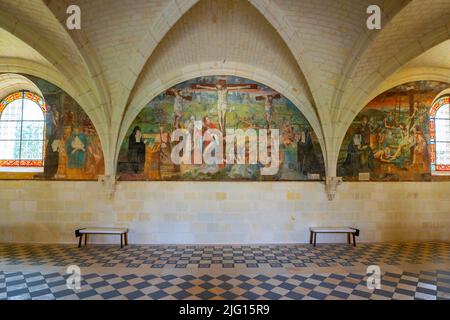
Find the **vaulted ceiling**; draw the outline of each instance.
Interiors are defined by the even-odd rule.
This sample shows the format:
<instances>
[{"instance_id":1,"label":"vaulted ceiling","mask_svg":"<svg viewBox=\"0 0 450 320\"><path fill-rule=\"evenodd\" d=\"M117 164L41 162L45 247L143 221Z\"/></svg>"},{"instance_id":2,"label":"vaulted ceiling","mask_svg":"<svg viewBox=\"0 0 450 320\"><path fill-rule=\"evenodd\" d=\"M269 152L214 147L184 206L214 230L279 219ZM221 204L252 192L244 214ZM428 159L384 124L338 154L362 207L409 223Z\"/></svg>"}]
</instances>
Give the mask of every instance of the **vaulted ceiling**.
<instances>
[{"instance_id":1,"label":"vaulted ceiling","mask_svg":"<svg viewBox=\"0 0 450 320\"><path fill-rule=\"evenodd\" d=\"M375 96L395 85L414 80L450 80L450 0L321 0L120 0L0 0L0 72L31 74L45 79L59 86L73 96L90 116L100 136L105 154L107 174L115 174L115 161L122 138L136 115L147 102L164 90L181 81L201 75L224 74L243 76L268 85L292 100L312 124L321 143L326 161L327 175L334 176L339 148L346 131L356 114ZM379 5L383 13L381 30L370 30L366 27L367 7L373 4ZM71 3L81 7L81 30L66 30L67 8Z\"/></svg>"}]
</instances>

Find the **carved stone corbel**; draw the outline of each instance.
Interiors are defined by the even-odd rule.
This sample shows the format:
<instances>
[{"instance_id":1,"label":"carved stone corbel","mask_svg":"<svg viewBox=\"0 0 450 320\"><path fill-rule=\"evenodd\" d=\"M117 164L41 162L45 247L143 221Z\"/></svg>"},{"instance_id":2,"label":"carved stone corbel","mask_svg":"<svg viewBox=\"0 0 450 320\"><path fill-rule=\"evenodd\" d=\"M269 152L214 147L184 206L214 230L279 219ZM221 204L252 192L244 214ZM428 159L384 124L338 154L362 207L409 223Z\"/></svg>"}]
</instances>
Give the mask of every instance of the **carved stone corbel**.
<instances>
[{"instance_id":1,"label":"carved stone corbel","mask_svg":"<svg viewBox=\"0 0 450 320\"><path fill-rule=\"evenodd\" d=\"M102 184L104 192L108 199L112 199L115 193L116 189L117 181L115 176L107 175L99 177L99 181Z\"/></svg>"},{"instance_id":2,"label":"carved stone corbel","mask_svg":"<svg viewBox=\"0 0 450 320\"><path fill-rule=\"evenodd\" d=\"M335 196L337 192L337 187L343 182L342 177L336 177L328 176L326 177L325 186L325 190L327 194L328 200L330 201L334 200Z\"/></svg>"}]
</instances>

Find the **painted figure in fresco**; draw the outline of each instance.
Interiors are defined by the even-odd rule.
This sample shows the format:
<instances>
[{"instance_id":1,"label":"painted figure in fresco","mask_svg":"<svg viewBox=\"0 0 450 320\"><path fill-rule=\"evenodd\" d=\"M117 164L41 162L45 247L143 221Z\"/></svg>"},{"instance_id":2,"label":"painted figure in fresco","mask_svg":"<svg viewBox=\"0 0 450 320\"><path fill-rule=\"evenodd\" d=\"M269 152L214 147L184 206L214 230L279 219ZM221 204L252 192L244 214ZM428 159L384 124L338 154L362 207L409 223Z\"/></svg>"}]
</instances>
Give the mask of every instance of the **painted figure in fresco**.
<instances>
[{"instance_id":1,"label":"painted figure in fresco","mask_svg":"<svg viewBox=\"0 0 450 320\"><path fill-rule=\"evenodd\" d=\"M419 126L417 126L413 128L414 143L413 146L413 158L412 165L417 168L422 169L427 167L428 159L428 149L427 142L424 136L422 131Z\"/></svg>"},{"instance_id":2,"label":"painted figure in fresco","mask_svg":"<svg viewBox=\"0 0 450 320\"><path fill-rule=\"evenodd\" d=\"M46 123L46 133L48 137L59 138L62 136L63 132L63 128L61 120L62 120L61 114L57 109L56 107L52 106L48 106L48 111L46 114L47 118Z\"/></svg>"},{"instance_id":3,"label":"painted figure in fresco","mask_svg":"<svg viewBox=\"0 0 450 320\"><path fill-rule=\"evenodd\" d=\"M73 131L66 144L67 160L68 158L67 165L68 168L81 169L85 168L86 164L86 154L88 143L87 137L79 128L75 127Z\"/></svg>"},{"instance_id":4,"label":"painted figure in fresco","mask_svg":"<svg viewBox=\"0 0 450 320\"><path fill-rule=\"evenodd\" d=\"M165 128L161 125L159 128L159 133L161 145L160 149L160 153L161 161L167 161L170 159L171 149L170 134L167 132L165 132Z\"/></svg>"},{"instance_id":5,"label":"painted figure in fresco","mask_svg":"<svg viewBox=\"0 0 450 320\"><path fill-rule=\"evenodd\" d=\"M195 116L193 115L192 114L189 118L189 120L185 121L184 128L186 128L187 129L191 137L193 138L194 137L195 121ZM194 143L193 139L191 139L191 149L192 151L194 147Z\"/></svg>"},{"instance_id":6,"label":"painted figure in fresco","mask_svg":"<svg viewBox=\"0 0 450 320\"><path fill-rule=\"evenodd\" d=\"M390 148L388 147L383 148L385 149L381 149L375 152L374 155L374 159L378 160L381 162L386 163L390 163L392 159L391 152Z\"/></svg>"},{"instance_id":7,"label":"painted figure in fresco","mask_svg":"<svg viewBox=\"0 0 450 320\"><path fill-rule=\"evenodd\" d=\"M191 115L189 119L185 124L185 128L189 131L190 136L192 137L191 142L191 149L193 153L195 151L193 151L197 146L198 150L202 150L202 141L203 137L202 133L203 129L202 129L205 124L205 120L203 118L201 122L200 121L196 122L196 119L194 115ZM214 123L212 125L215 127ZM210 121L208 117L209 122L210 124Z\"/></svg>"},{"instance_id":8,"label":"painted figure in fresco","mask_svg":"<svg viewBox=\"0 0 450 320\"><path fill-rule=\"evenodd\" d=\"M378 123L375 117L373 116L371 116L368 125L370 133L370 139L369 137L370 142L369 145L372 150L373 150L377 149L379 141L380 128Z\"/></svg>"},{"instance_id":9,"label":"painted figure in fresco","mask_svg":"<svg viewBox=\"0 0 450 320\"><path fill-rule=\"evenodd\" d=\"M68 112L64 112L62 118L64 126L70 126L75 124L75 115L73 111L66 111Z\"/></svg>"},{"instance_id":10,"label":"painted figure in fresco","mask_svg":"<svg viewBox=\"0 0 450 320\"><path fill-rule=\"evenodd\" d=\"M295 140L295 132L294 128L286 118L284 120L283 118L283 123L281 125L281 137L282 142L284 145L288 145L292 144Z\"/></svg>"},{"instance_id":11,"label":"painted figure in fresco","mask_svg":"<svg viewBox=\"0 0 450 320\"><path fill-rule=\"evenodd\" d=\"M134 173L138 173L142 171L145 163L145 156L146 154L145 145L140 127L136 126L133 131L129 137L128 144L128 160L132 165Z\"/></svg>"},{"instance_id":12,"label":"painted figure in fresco","mask_svg":"<svg viewBox=\"0 0 450 320\"><path fill-rule=\"evenodd\" d=\"M297 148L295 130L293 126L288 119L284 118L281 127L280 156L280 162L282 167L286 173L291 173L295 170L297 153L296 146Z\"/></svg>"},{"instance_id":13,"label":"painted figure in fresco","mask_svg":"<svg viewBox=\"0 0 450 320\"><path fill-rule=\"evenodd\" d=\"M225 132L226 118L226 113L228 109L228 97L229 91L247 89L257 89L257 85L253 84L240 84L228 85L225 80L221 79L215 84L196 84L192 85L192 89L202 89L212 91L217 91L217 108L218 116L219 128L223 133Z\"/></svg>"},{"instance_id":14,"label":"painted figure in fresco","mask_svg":"<svg viewBox=\"0 0 450 320\"><path fill-rule=\"evenodd\" d=\"M180 120L183 114L183 100L192 101L192 96L184 96L182 92L182 90L171 89L166 91L166 94L175 97L174 102L174 120L173 125L175 129L181 128L180 127Z\"/></svg>"},{"instance_id":15,"label":"painted figure in fresco","mask_svg":"<svg viewBox=\"0 0 450 320\"><path fill-rule=\"evenodd\" d=\"M212 122L208 116L204 116L202 120L203 125L202 130L204 137L204 142L203 151L211 142L211 138L212 138L207 132L210 129L215 129L217 128L215 124Z\"/></svg>"},{"instance_id":16,"label":"painted figure in fresco","mask_svg":"<svg viewBox=\"0 0 450 320\"><path fill-rule=\"evenodd\" d=\"M44 172L38 174L34 177L40 179L42 178L47 179L53 179L57 173L59 165L60 140L54 138L52 135L47 141L45 153Z\"/></svg>"},{"instance_id":17,"label":"painted figure in fresco","mask_svg":"<svg viewBox=\"0 0 450 320\"><path fill-rule=\"evenodd\" d=\"M365 145L370 145L370 133L371 133L369 121L367 116L365 116L362 118L362 122L360 128L362 136L362 144Z\"/></svg>"},{"instance_id":18,"label":"painted figure in fresco","mask_svg":"<svg viewBox=\"0 0 450 320\"><path fill-rule=\"evenodd\" d=\"M59 137L63 134L62 132L61 115L59 111L55 108L52 113L52 129L53 127L52 133L55 137Z\"/></svg>"},{"instance_id":19,"label":"painted figure in fresco","mask_svg":"<svg viewBox=\"0 0 450 320\"><path fill-rule=\"evenodd\" d=\"M397 128L394 113L393 111L389 111L383 121L383 126L384 124L383 131L382 142L386 145L392 144L393 140L393 134L396 128Z\"/></svg>"},{"instance_id":20,"label":"painted figure in fresco","mask_svg":"<svg viewBox=\"0 0 450 320\"><path fill-rule=\"evenodd\" d=\"M60 140L54 139L50 139L47 146L46 151L46 157L44 167L44 175L48 178L53 178L56 174L58 170L59 160L59 156Z\"/></svg>"},{"instance_id":21,"label":"painted figure in fresco","mask_svg":"<svg viewBox=\"0 0 450 320\"><path fill-rule=\"evenodd\" d=\"M59 160L60 146L61 142L60 139L63 134L63 129L60 121L61 119L60 114L56 108L52 106L48 105L47 107L46 120L46 144L45 151L44 168L44 172L35 175L35 178L42 179L53 179L57 173L59 164Z\"/></svg>"},{"instance_id":22,"label":"painted figure in fresco","mask_svg":"<svg viewBox=\"0 0 450 320\"><path fill-rule=\"evenodd\" d=\"M308 173L312 173L316 160L314 152L313 142L312 138L312 134L310 129L304 129L302 132L300 137L297 143L297 153L298 169L300 173L306 176Z\"/></svg>"},{"instance_id":23,"label":"painted figure in fresco","mask_svg":"<svg viewBox=\"0 0 450 320\"><path fill-rule=\"evenodd\" d=\"M410 146L411 142L410 136L410 132L408 128L408 125L402 124L400 124L399 127L400 134L400 138L398 141L398 146L396 150L393 155L390 156L389 160L391 161L396 160L407 152Z\"/></svg>"},{"instance_id":24,"label":"painted figure in fresco","mask_svg":"<svg viewBox=\"0 0 450 320\"><path fill-rule=\"evenodd\" d=\"M359 155L360 159L359 160L360 169L367 171L373 168L374 163L373 162L373 151L370 145L371 132L370 127L369 121L367 116L362 117L362 122L360 126L361 143L358 149L359 151Z\"/></svg>"},{"instance_id":25,"label":"painted figure in fresco","mask_svg":"<svg viewBox=\"0 0 450 320\"><path fill-rule=\"evenodd\" d=\"M212 135L207 131L210 129L217 129L216 125L214 124L208 116L204 116L202 119L202 124L203 146L203 150L205 150L209 144L214 143L218 143L214 141L214 136ZM219 169L219 164L207 164L203 163L198 171L205 174L214 174L218 172L220 168ZM223 166L222 164L221 167Z\"/></svg>"},{"instance_id":26,"label":"painted figure in fresco","mask_svg":"<svg viewBox=\"0 0 450 320\"><path fill-rule=\"evenodd\" d=\"M192 137L193 137L193 135L195 127L195 116L193 115L192 114L186 122L185 120L185 124L184 126L189 132Z\"/></svg>"},{"instance_id":27,"label":"painted figure in fresco","mask_svg":"<svg viewBox=\"0 0 450 320\"><path fill-rule=\"evenodd\" d=\"M104 169L103 153L102 152L100 139L96 133L94 128L90 127L85 127L85 132L89 138L90 142L87 148L87 162L86 169L87 167L86 173L93 177L95 177L98 173L103 171Z\"/></svg>"},{"instance_id":28,"label":"painted figure in fresco","mask_svg":"<svg viewBox=\"0 0 450 320\"><path fill-rule=\"evenodd\" d=\"M356 176L360 172L367 172L374 168L374 154L372 150L369 145L370 141L370 131L367 131L367 116L366 119L362 122L361 126L357 127L347 147L347 156L344 161L343 165L346 170L346 175L351 176Z\"/></svg>"},{"instance_id":29,"label":"painted figure in fresco","mask_svg":"<svg viewBox=\"0 0 450 320\"><path fill-rule=\"evenodd\" d=\"M265 118L267 126L267 129L270 129L270 126L272 118L274 111L273 100L276 99L280 99L282 95L278 94L270 94L268 95L264 95L255 97L256 100L264 100L265 106Z\"/></svg>"},{"instance_id":30,"label":"painted figure in fresco","mask_svg":"<svg viewBox=\"0 0 450 320\"><path fill-rule=\"evenodd\" d=\"M392 130L396 128L396 124L394 115L393 111L389 111L387 115L384 120L384 127L387 129Z\"/></svg>"},{"instance_id":31,"label":"painted figure in fresco","mask_svg":"<svg viewBox=\"0 0 450 320\"><path fill-rule=\"evenodd\" d=\"M349 142L347 148L347 152L346 157L343 163L343 167L345 170L345 175L348 176L355 176L357 175L359 171L358 152L358 147L360 144L360 135L356 132L355 132Z\"/></svg>"},{"instance_id":32,"label":"painted figure in fresco","mask_svg":"<svg viewBox=\"0 0 450 320\"><path fill-rule=\"evenodd\" d=\"M424 107L420 108L421 107L417 106L418 110L415 117L414 122L411 126L412 127L418 126L422 128L427 127L428 125L428 108Z\"/></svg>"}]
</instances>

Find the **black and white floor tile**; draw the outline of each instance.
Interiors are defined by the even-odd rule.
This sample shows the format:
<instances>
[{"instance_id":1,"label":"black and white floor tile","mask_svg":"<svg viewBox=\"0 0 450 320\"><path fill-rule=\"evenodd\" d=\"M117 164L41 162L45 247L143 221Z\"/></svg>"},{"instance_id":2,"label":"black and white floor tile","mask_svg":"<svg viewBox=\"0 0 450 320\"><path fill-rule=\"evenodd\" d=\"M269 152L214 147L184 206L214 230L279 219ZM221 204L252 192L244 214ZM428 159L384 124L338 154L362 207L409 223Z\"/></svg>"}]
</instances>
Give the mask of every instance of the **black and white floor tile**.
<instances>
[{"instance_id":1,"label":"black and white floor tile","mask_svg":"<svg viewBox=\"0 0 450 320\"><path fill-rule=\"evenodd\" d=\"M309 245L208 246L155 246L131 245L122 249L116 246L91 245L80 249L72 245L46 245L0 244L0 300L85 299L125 299L129 300L142 299L160 300L165 299L191 299L196 300L223 299L227 300L242 299L256 300L265 299L275 300L282 299L302 300L307 299L396 299L405 300L416 299L429 300L450 299L450 244L443 242L403 243L361 244L356 247L338 244L323 244L315 248ZM380 289L369 289L367 285L366 265L383 265ZM67 285L68 274L64 271L68 265L78 265L82 270L80 290L72 290Z\"/></svg>"},{"instance_id":2,"label":"black and white floor tile","mask_svg":"<svg viewBox=\"0 0 450 320\"><path fill-rule=\"evenodd\" d=\"M206 269L216 266L221 266L225 268L244 267L248 268L269 267L315 267L352 266L378 264L398 265L403 263L412 264L435 263L442 263L450 261L450 243L442 242L429 242L425 243L359 244L356 248L345 244L324 244L314 247L305 244L297 245L266 245L206 246L156 246L134 245L121 249L117 246L101 246L89 245L80 249L73 245L30 245L0 244L0 264L11 265L29 265L64 266L75 264L86 267L92 266L137 268L143 266L153 269L196 267Z\"/></svg>"},{"instance_id":3,"label":"black and white floor tile","mask_svg":"<svg viewBox=\"0 0 450 320\"><path fill-rule=\"evenodd\" d=\"M427 300L450 299L450 271L438 270L434 272L408 273L385 273L381 280L381 288L372 290L367 287L367 276L353 273L343 274L298 274L269 276L265 275L242 275L232 276L223 274L218 276L204 275L166 275L162 276L126 274L127 275L89 273L82 276L81 285L79 290L68 288L67 283L68 275L59 273L23 272L0 272L0 299L20 300L65 299L97 299L101 300L118 299L126 299L130 300L141 299L159 300L164 299L183 299L194 300L223 299L227 300L240 299L258 300L263 299L277 300L282 299L292 300L311 299L315 300L332 299L396 299L407 300L416 299Z\"/></svg>"}]
</instances>

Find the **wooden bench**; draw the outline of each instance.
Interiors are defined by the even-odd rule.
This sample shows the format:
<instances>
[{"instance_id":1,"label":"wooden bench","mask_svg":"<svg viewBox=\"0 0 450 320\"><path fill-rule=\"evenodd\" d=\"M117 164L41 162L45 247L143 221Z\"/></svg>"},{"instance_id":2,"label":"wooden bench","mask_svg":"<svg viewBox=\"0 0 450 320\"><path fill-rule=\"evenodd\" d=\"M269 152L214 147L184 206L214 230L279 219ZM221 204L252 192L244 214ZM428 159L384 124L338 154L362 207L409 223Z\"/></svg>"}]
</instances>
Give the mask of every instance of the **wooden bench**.
<instances>
[{"instance_id":1,"label":"wooden bench","mask_svg":"<svg viewBox=\"0 0 450 320\"><path fill-rule=\"evenodd\" d=\"M312 244L316 247L316 238L318 233L346 233L347 235L347 240L348 244L351 244L351 237L352 235L353 242L353 246L356 246L356 242L355 237L360 235L359 234L359 229L347 227L310 227L310 244Z\"/></svg>"},{"instance_id":2,"label":"wooden bench","mask_svg":"<svg viewBox=\"0 0 450 320\"><path fill-rule=\"evenodd\" d=\"M120 235L120 239L121 247L122 249L124 245L128 245L128 229L126 228L110 228L92 227L88 227L90 228L85 228L79 229L75 231L75 235L80 238L79 241L78 245L79 249L81 247L83 235L84 235L84 245L87 245L88 237L90 235L96 234L97 235Z\"/></svg>"}]
</instances>

